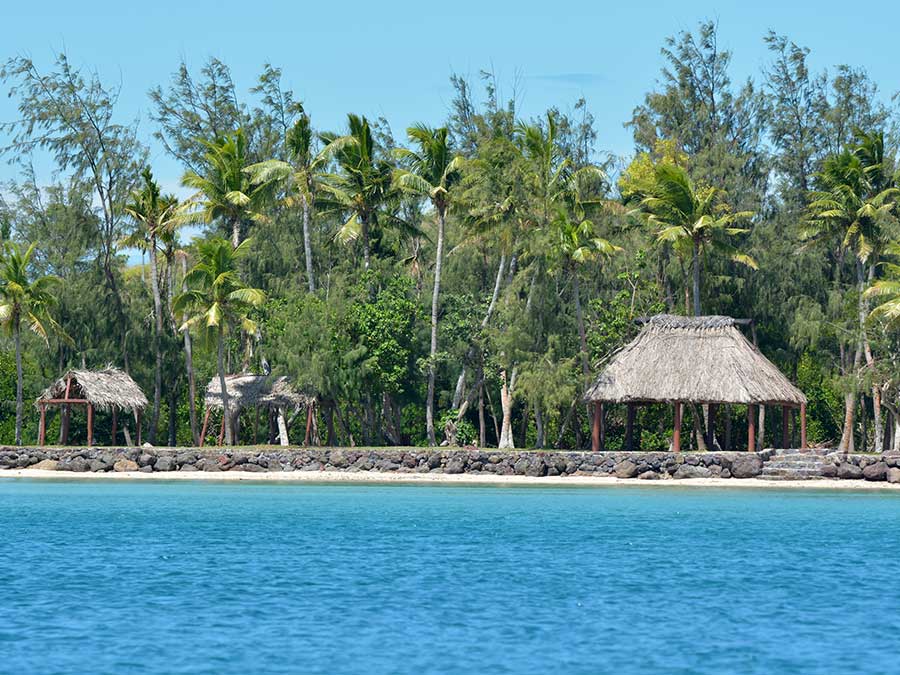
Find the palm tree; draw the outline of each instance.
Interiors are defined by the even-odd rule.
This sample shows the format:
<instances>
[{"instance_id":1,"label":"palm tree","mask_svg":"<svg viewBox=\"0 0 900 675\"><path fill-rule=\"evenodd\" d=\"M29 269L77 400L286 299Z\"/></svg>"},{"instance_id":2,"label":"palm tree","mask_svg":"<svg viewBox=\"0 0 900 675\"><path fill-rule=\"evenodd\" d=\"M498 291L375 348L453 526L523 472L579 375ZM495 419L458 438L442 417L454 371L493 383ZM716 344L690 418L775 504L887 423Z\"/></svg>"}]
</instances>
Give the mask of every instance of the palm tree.
<instances>
[{"instance_id":1,"label":"palm tree","mask_svg":"<svg viewBox=\"0 0 900 675\"><path fill-rule=\"evenodd\" d=\"M190 200L200 207L200 213L205 222L221 221L226 230L230 230L232 245L235 249L241 242L243 231L250 222L258 222L266 219L260 209L270 196L273 180L256 182L247 170L249 166L247 144L243 130L239 128L233 133L214 141L198 140L207 150L204 156L206 166L202 174L191 170L187 171L182 178L182 185L198 191Z\"/></svg>"},{"instance_id":2,"label":"palm tree","mask_svg":"<svg viewBox=\"0 0 900 675\"><path fill-rule=\"evenodd\" d=\"M263 304L267 298L262 290L246 286L240 277L237 263L251 251L252 240L246 239L234 249L226 239L214 238L197 243L197 263L185 276L184 283L188 289L175 299L174 310L184 317L181 330L193 330L210 344L215 340L217 351L217 367L222 396L226 443L233 444L233 430L225 379L224 338L234 326L238 326L248 334L255 334L258 326L247 316L250 310Z\"/></svg>"},{"instance_id":3,"label":"palm tree","mask_svg":"<svg viewBox=\"0 0 900 675\"><path fill-rule=\"evenodd\" d=\"M64 336L62 329L50 315L50 310L56 303L54 289L62 280L50 275L33 277L31 268L35 247L34 243L23 253L17 244L8 241L3 244L3 252L0 258L0 322L14 338L17 382L16 391L16 412L15 445L22 445L23 405L23 379L21 333L22 321L48 344L48 328Z\"/></svg>"},{"instance_id":4,"label":"palm tree","mask_svg":"<svg viewBox=\"0 0 900 675\"><path fill-rule=\"evenodd\" d=\"M445 232L446 213L450 205L450 189L459 181L462 159L459 155L454 156L448 138L448 128L433 129L422 125L416 125L407 130L409 140L417 146L417 150L399 149L396 154L405 167L397 171L394 178L401 189L428 198L436 211L438 223L431 314L431 332L426 409L426 428L429 445L436 446L434 423L434 404L438 326L438 313Z\"/></svg>"},{"instance_id":5,"label":"palm tree","mask_svg":"<svg viewBox=\"0 0 900 675\"><path fill-rule=\"evenodd\" d=\"M682 167L666 162L660 162L653 169L652 177L636 188L635 193L639 201L638 210L650 224L658 228L658 242L671 242L675 251L682 259L690 257L692 269L693 303L694 315L701 315L700 289L701 259L705 252L710 249L752 269L756 269L757 265L753 258L737 250L728 239L748 231L734 226L735 222L752 217L752 212L730 212L723 200L724 193L716 187L696 187Z\"/></svg>"},{"instance_id":6,"label":"palm tree","mask_svg":"<svg viewBox=\"0 0 900 675\"><path fill-rule=\"evenodd\" d=\"M348 114L348 135L323 134L322 138L327 144L323 152L337 162L340 173L324 175L321 189L325 194L319 201L327 210L350 214L335 238L345 243L361 238L365 271L371 267L371 238L380 226L379 215L383 205L396 195L395 187L392 183L393 168L389 161L379 156L371 128L367 119L353 114Z\"/></svg>"},{"instance_id":7,"label":"palm tree","mask_svg":"<svg viewBox=\"0 0 900 675\"><path fill-rule=\"evenodd\" d=\"M163 365L161 339L163 328L163 310L160 286L158 258L158 242L161 236L167 236L169 232L174 232L178 218L178 200L172 195L163 195L159 186L154 180L150 169L146 167L142 173L143 184L140 190L133 191L130 201L125 205L124 210L134 221L136 229L126 241L127 245L138 245L148 249L151 267L151 285L154 308L154 333L153 338L155 355L154 394L152 416L149 431L149 441L155 444L160 411L162 382L162 369Z\"/></svg>"},{"instance_id":8,"label":"palm tree","mask_svg":"<svg viewBox=\"0 0 900 675\"><path fill-rule=\"evenodd\" d=\"M286 145L290 152L293 164L279 160L268 160L250 166L246 170L256 184L265 184L272 180L287 182L285 204L292 207L298 199L301 207L305 263L308 288L311 293L315 291L311 237L312 212L322 175L331 153L335 152L338 146L332 145L315 152L313 135L308 115L303 112L287 134Z\"/></svg>"}]
</instances>

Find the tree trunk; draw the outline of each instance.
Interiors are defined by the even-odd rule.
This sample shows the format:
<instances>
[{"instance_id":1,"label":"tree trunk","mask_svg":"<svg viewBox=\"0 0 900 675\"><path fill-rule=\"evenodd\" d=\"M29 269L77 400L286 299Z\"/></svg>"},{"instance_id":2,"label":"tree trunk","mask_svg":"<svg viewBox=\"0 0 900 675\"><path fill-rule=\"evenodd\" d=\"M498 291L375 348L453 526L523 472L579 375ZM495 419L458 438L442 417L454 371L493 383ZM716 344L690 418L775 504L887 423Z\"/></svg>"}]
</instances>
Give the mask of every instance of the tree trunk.
<instances>
[{"instance_id":1,"label":"tree trunk","mask_svg":"<svg viewBox=\"0 0 900 675\"><path fill-rule=\"evenodd\" d=\"M846 393L844 397L845 416L841 439L839 445L838 450L846 453L853 452L854 448L853 430L855 414L855 395L852 391Z\"/></svg>"},{"instance_id":2,"label":"tree trunk","mask_svg":"<svg viewBox=\"0 0 900 675\"><path fill-rule=\"evenodd\" d=\"M538 449L542 449L545 445L543 418L542 411L539 404L535 401L534 406L534 410L536 433L535 447Z\"/></svg>"},{"instance_id":3,"label":"tree trunk","mask_svg":"<svg viewBox=\"0 0 900 675\"><path fill-rule=\"evenodd\" d=\"M15 443L18 447L22 445L22 434L24 409L23 392L23 374L22 359L21 336L21 330L19 317L15 316L13 320L13 324L15 347L16 375L17 376L16 387L16 410L15 433Z\"/></svg>"},{"instance_id":4,"label":"tree trunk","mask_svg":"<svg viewBox=\"0 0 900 675\"><path fill-rule=\"evenodd\" d=\"M184 330L185 367L188 381L189 411L191 431L192 438L195 446L200 444L197 421L196 402L196 386L192 355L192 339L189 330ZM187 265L186 258L182 258L182 272L186 277L187 271ZM182 281L182 292L187 291L187 286Z\"/></svg>"},{"instance_id":5,"label":"tree trunk","mask_svg":"<svg viewBox=\"0 0 900 675\"><path fill-rule=\"evenodd\" d=\"M429 445L433 447L436 443L434 424L434 398L435 392L437 341L438 329L438 312L444 242L445 214L443 210L438 211L438 226L434 280L431 314L431 334L426 409L426 429Z\"/></svg>"},{"instance_id":6,"label":"tree trunk","mask_svg":"<svg viewBox=\"0 0 900 675\"><path fill-rule=\"evenodd\" d=\"M154 386L153 405L148 433L148 441L155 446L160 415L162 388L162 356L161 335L163 328L163 313L158 271L158 264L155 235L151 235L150 242L151 286L154 306L154 333L153 338L155 357Z\"/></svg>"},{"instance_id":7,"label":"tree trunk","mask_svg":"<svg viewBox=\"0 0 900 675\"><path fill-rule=\"evenodd\" d=\"M168 443L169 447L173 447L177 446L177 388L173 386L170 388L169 395L169 408L168 431Z\"/></svg>"},{"instance_id":8,"label":"tree trunk","mask_svg":"<svg viewBox=\"0 0 900 675\"><path fill-rule=\"evenodd\" d=\"M310 215L311 208L306 193L302 194L302 219L305 261L308 287L310 293L315 293L315 288L310 230Z\"/></svg>"},{"instance_id":9,"label":"tree trunk","mask_svg":"<svg viewBox=\"0 0 900 675\"><path fill-rule=\"evenodd\" d=\"M693 284L693 298L694 316L701 316L700 289L700 249L699 242L694 241L693 246L692 266Z\"/></svg>"},{"instance_id":10,"label":"tree trunk","mask_svg":"<svg viewBox=\"0 0 900 675\"><path fill-rule=\"evenodd\" d=\"M240 219L237 218L232 221L231 225L232 233L232 246L236 249L240 245L241 241L241 224Z\"/></svg>"},{"instance_id":11,"label":"tree trunk","mask_svg":"<svg viewBox=\"0 0 900 675\"><path fill-rule=\"evenodd\" d=\"M504 368L500 373L501 386L500 390L502 414L502 421L499 440L498 447L502 449L514 449L515 445L513 437L511 420L512 406L512 401L511 390L507 378L507 372Z\"/></svg>"},{"instance_id":12,"label":"tree trunk","mask_svg":"<svg viewBox=\"0 0 900 675\"><path fill-rule=\"evenodd\" d=\"M370 248L369 235L368 220L367 216L359 216L361 235L363 248L364 266L364 270L367 271L370 269Z\"/></svg>"},{"instance_id":13,"label":"tree trunk","mask_svg":"<svg viewBox=\"0 0 900 675\"><path fill-rule=\"evenodd\" d=\"M279 437L279 442L281 446L289 446L289 439L287 426L284 412L282 407L277 407L277 421Z\"/></svg>"},{"instance_id":14,"label":"tree trunk","mask_svg":"<svg viewBox=\"0 0 900 675\"><path fill-rule=\"evenodd\" d=\"M225 433L225 445L233 445L233 428L231 422L231 415L229 407L229 396L227 391L225 375L224 342L224 329L220 325L218 334L217 355L217 363L223 408L223 412Z\"/></svg>"},{"instance_id":15,"label":"tree trunk","mask_svg":"<svg viewBox=\"0 0 900 675\"><path fill-rule=\"evenodd\" d=\"M864 351L867 367L874 373L874 360L866 329L865 322L868 315L868 303L864 296L864 292L866 283L860 274L859 281L860 329L863 340ZM877 382L873 382L872 389L874 437L874 452L879 453L884 451L883 436L881 394L881 388ZM869 266L868 275L869 284L874 280L874 264Z\"/></svg>"},{"instance_id":16,"label":"tree trunk","mask_svg":"<svg viewBox=\"0 0 900 675\"><path fill-rule=\"evenodd\" d=\"M580 289L577 271L576 269L573 274L573 291L580 345L580 353L582 365L582 370L585 382L589 380L589 361L584 321L580 298Z\"/></svg>"},{"instance_id":17,"label":"tree trunk","mask_svg":"<svg viewBox=\"0 0 900 675\"><path fill-rule=\"evenodd\" d=\"M484 330L488 324L497 303L506 265L506 256L505 253L501 255L491 300L485 315L481 323L481 329ZM458 409L463 395L463 391L467 369L466 362L470 360L474 357L475 345L471 344L468 350L459 376L454 394L452 405L452 409Z\"/></svg>"}]
</instances>

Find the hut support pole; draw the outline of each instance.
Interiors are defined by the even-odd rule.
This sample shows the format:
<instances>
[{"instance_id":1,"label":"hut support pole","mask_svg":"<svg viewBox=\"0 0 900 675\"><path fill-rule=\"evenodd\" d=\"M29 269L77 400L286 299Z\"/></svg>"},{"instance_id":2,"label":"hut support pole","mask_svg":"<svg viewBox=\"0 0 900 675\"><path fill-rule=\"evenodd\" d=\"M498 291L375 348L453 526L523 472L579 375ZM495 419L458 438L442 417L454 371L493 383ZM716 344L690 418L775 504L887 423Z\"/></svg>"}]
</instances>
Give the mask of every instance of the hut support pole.
<instances>
[{"instance_id":1,"label":"hut support pole","mask_svg":"<svg viewBox=\"0 0 900 675\"><path fill-rule=\"evenodd\" d=\"M307 404L306 425L304 442L304 446L308 446L310 442L310 438L313 416L313 409L311 404Z\"/></svg>"},{"instance_id":2,"label":"hut support pole","mask_svg":"<svg viewBox=\"0 0 900 675\"><path fill-rule=\"evenodd\" d=\"M71 407L68 403L64 405L61 422L61 443L64 445L68 444L69 429L71 413ZM71 376L69 376L66 381L65 400L70 399L71 385Z\"/></svg>"},{"instance_id":3,"label":"hut support pole","mask_svg":"<svg viewBox=\"0 0 900 675\"><path fill-rule=\"evenodd\" d=\"M596 400L593 404L592 439L592 452L601 452L602 450L601 428L602 424L602 403Z\"/></svg>"},{"instance_id":4,"label":"hut support pole","mask_svg":"<svg viewBox=\"0 0 900 675\"><path fill-rule=\"evenodd\" d=\"M199 446L203 447L205 439L211 412L211 408L207 408L205 412L202 428L201 434L199 440Z\"/></svg>"},{"instance_id":5,"label":"hut support pole","mask_svg":"<svg viewBox=\"0 0 900 675\"><path fill-rule=\"evenodd\" d=\"M633 431L635 416L635 403L627 403L626 420L626 426L625 447L626 451L634 451L633 442Z\"/></svg>"},{"instance_id":6,"label":"hut support pole","mask_svg":"<svg viewBox=\"0 0 900 675\"><path fill-rule=\"evenodd\" d=\"M674 418L673 441L673 448L674 452L681 452L681 437L682 415L682 406L681 402L675 402L674 407Z\"/></svg>"},{"instance_id":7,"label":"hut support pole","mask_svg":"<svg viewBox=\"0 0 900 675\"><path fill-rule=\"evenodd\" d=\"M807 431L806 408L806 404L801 402L800 409L800 443L801 449L807 449Z\"/></svg>"},{"instance_id":8,"label":"hut support pole","mask_svg":"<svg viewBox=\"0 0 900 675\"><path fill-rule=\"evenodd\" d=\"M717 404L711 403L707 407L707 436L706 441L707 449L711 451L715 449L715 429L717 409Z\"/></svg>"},{"instance_id":9,"label":"hut support pole","mask_svg":"<svg viewBox=\"0 0 900 675\"><path fill-rule=\"evenodd\" d=\"M220 431L217 441L217 446L222 446L224 438L225 432L226 420L226 416L223 407L223 416L221 424Z\"/></svg>"},{"instance_id":10,"label":"hut support pole","mask_svg":"<svg viewBox=\"0 0 900 675\"><path fill-rule=\"evenodd\" d=\"M135 414L136 428L137 446L142 446L142 440L141 417L141 411L137 410Z\"/></svg>"},{"instance_id":11,"label":"hut support pole","mask_svg":"<svg viewBox=\"0 0 900 675\"><path fill-rule=\"evenodd\" d=\"M43 446L45 443L46 429L46 405L42 403L40 407L39 439L38 440L40 446Z\"/></svg>"},{"instance_id":12,"label":"hut support pole","mask_svg":"<svg viewBox=\"0 0 900 675\"><path fill-rule=\"evenodd\" d=\"M89 448L93 445L93 424L94 410L92 404L88 403L87 406L87 442Z\"/></svg>"},{"instance_id":13,"label":"hut support pole","mask_svg":"<svg viewBox=\"0 0 900 675\"><path fill-rule=\"evenodd\" d=\"M753 405L748 405L748 452L754 452L756 444L757 406Z\"/></svg>"},{"instance_id":14,"label":"hut support pole","mask_svg":"<svg viewBox=\"0 0 900 675\"><path fill-rule=\"evenodd\" d=\"M114 447L116 445L117 431L117 408L113 406L112 411L112 417L111 438L111 442Z\"/></svg>"},{"instance_id":15,"label":"hut support pole","mask_svg":"<svg viewBox=\"0 0 900 675\"><path fill-rule=\"evenodd\" d=\"M782 448L785 449L791 447L789 434L790 424L790 407L785 404L782 408Z\"/></svg>"}]
</instances>

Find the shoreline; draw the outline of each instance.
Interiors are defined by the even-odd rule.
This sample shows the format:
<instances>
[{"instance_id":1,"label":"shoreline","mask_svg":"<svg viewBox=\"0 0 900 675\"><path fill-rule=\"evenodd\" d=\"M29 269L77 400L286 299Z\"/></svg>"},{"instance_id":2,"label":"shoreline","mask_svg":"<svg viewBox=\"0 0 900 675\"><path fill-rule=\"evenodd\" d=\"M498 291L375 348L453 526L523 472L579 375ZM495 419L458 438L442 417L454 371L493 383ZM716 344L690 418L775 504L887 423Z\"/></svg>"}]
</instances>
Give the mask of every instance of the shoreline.
<instances>
[{"instance_id":1,"label":"shoreline","mask_svg":"<svg viewBox=\"0 0 900 675\"><path fill-rule=\"evenodd\" d=\"M78 472L29 469L0 469L0 479L37 479L51 481L149 481L153 482L180 481L265 483L376 484L426 484L437 485L577 487L651 487L783 489L853 491L900 491L900 484L860 480L841 479L785 480L718 478L710 477L698 478L643 480L610 476L550 476L538 477L515 475L477 474L427 474L360 471L277 471L262 473L237 471L215 472L192 471L188 472Z\"/></svg>"}]
</instances>

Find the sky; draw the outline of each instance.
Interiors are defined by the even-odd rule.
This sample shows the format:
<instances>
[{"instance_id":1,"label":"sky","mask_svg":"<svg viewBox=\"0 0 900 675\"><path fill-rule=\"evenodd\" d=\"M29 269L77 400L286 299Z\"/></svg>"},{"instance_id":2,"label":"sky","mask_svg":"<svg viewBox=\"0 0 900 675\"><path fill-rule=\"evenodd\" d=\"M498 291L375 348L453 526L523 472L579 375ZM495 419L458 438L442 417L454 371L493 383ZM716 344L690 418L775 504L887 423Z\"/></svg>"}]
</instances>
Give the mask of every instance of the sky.
<instances>
[{"instance_id":1,"label":"sky","mask_svg":"<svg viewBox=\"0 0 900 675\"><path fill-rule=\"evenodd\" d=\"M861 13L858 3L755 0L751 2L684 0L669 2L574 0L535 3L488 0L437 2L343 0L339 2L194 0L141 2L118 0L8 2L0 28L0 59L24 55L46 70L57 52L66 51L72 64L97 72L106 83L120 84L119 121L139 119L141 137L149 143L153 129L147 90L168 81L182 58L195 73L211 55L230 65L238 88L246 93L267 61L284 69L283 84L294 91L319 129L341 130L348 111L388 119L397 139L412 122L443 123L453 94L449 79L451 72L477 79L479 70L493 70L506 98L515 91L520 111L526 116L538 115L551 104L566 109L583 95L597 120L598 149L628 156L632 148L630 131L622 125L661 75L663 39L708 18L718 22L721 46L733 52L733 79L756 77L771 60L762 39L770 28L811 49L810 64L815 71L842 63L866 67L886 97L900 91L900 69L896 55L896 28L900 23L900 3L874 0ZM151 161L156 175L169 190L177 186L183 169L156 144L151 144ZM0 121L16 119L15 103L0 88ZM0 164L0 181L15 178L15 168Z\"/></svg>"}]
</instances>

